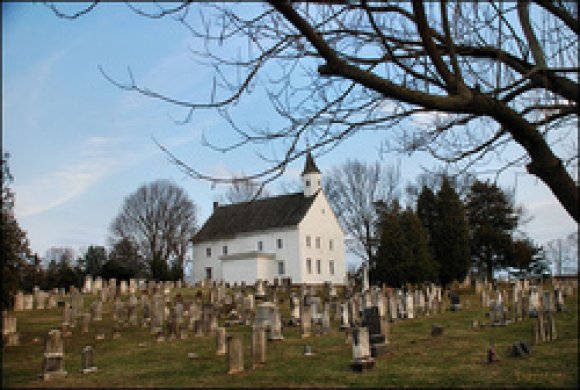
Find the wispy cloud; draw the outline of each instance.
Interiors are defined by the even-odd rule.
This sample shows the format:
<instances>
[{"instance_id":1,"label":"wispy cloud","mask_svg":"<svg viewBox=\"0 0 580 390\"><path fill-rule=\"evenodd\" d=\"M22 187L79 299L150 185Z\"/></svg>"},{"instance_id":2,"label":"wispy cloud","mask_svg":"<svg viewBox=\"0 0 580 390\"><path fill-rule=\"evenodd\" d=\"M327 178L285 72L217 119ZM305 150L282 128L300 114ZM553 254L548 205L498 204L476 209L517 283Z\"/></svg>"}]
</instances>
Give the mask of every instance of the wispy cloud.
<instances>
[{"instance_id":1,"label":"wispy cloud","mask_svg":"<svg viewBox=\"0 0 580 390\"><path fill-rule=\"evenodd\" d=\"M104 146L117 141L103 137L91 137L84 142L75 159L71 159L69 165L62 166L55 171L47 173L44 177L13 186L18 196L18 200L16 204L16 213L21 217L29 217L61 205L81 194L101 179L112 172L123 163L121 156L115 156L103 149Z\"/></svg>"}]
</instances>

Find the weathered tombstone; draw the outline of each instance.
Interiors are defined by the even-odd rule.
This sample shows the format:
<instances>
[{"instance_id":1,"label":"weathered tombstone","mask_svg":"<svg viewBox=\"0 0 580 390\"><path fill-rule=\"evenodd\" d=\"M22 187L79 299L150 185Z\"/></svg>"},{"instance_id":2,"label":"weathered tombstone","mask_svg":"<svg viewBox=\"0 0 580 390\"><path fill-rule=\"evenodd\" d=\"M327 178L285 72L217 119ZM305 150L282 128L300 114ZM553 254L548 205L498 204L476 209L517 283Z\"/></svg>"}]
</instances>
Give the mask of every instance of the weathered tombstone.
<instances>
[{"instance_id":1,"label":"weathered tombstone","mask_svg":"<svg viewBox=\"0 0 580 390\"><path fill-rule=\"evenodd\" d=\"M194 320L193 326L194 334L195 337L204 337L203 322L200 318L200 320Z\"/></svg>"},{"instance_id":2,"label":"weathered tombstone","mask_svg":"<svg viewBox=\"0 0 580 390\"><path fill-rule=\"evenodd\" d=\"M151 321L151 304L148 295L144 294L145 295L141 295L141 299L142 319L143 319L142 326L146 328L147 324Z\"/></svg>"},{"instance_id":3,"label":"weathered tombstone","mask_svg":"<svg viewBox=\"0 0 580 390\"><path fill-rule=\"evenodd\" d=\"M114 305L113 314L113 320L117 322L124 323L126 319L126 314L125 305L124 301L123 303L119 297L115 301Z\"/></svg>"},{"instance_id":4,"label":"weathered tombstone","mask_svg":"<svg viewBox=\"0 0 580 390\"><path fill-rule=\"evenodd\" d=\"M64 313L63 324L68 326L69 327L75 327L75 323L76 319L73 314L73 308L71 304L67 303L65 303L64 309Z\"/></svg>"},{"instance_id":5,"label":"weathered tombstone","mask_svg":"<svg viewBox=\"0 0 580 390\"><path fill-rule=\"evenodd\" d=\"M223 327L218 327L216 330L216 355L225 355L227 351L226 348L226 329Z\"/></svg>"},{"instance_id":6,"label":"weathered tombstone","mask_svg":"<svg viewBox=\"0 0 580 390\"><path fill-rule=\"evenodd\" d=\"M155 294L153 298L152 305L151 331L151 334L156 334L161 331L162 331L165 318L165 315L163 297L159 294Z\"/></svg>"},{"instance_id":7,"label":"weathered tombstone","mask_svg":"<svg viewBox=\"0 0 580 390\"><path fill-rule=\"evenodd\" d=\"M94 279L92 289L92 293L98 293L102 288L102 278L98 276Z\"/></svg>"},{"instance_id":8,"label":"weathered tombstone","mask_svg":"<svg viewBox=\"0 0 580 390\"><path fill-rule=\"evenodd\" d=\"M81 356L81 373L85 374L97 371L97 368L94 363L94 348L91 346L85 346L82 351Z\"/></svg>"},{"instance_id":9,"label":"weathered tombstone","mask_svg":"<svg viewBox=\"0 0 580 390\"><path fill-rule=\"evenodd\" d=\"M342 303L344 304L340 304L340 329L342 330L350 327L349 312L347 303Z\"/></svg>"},{"instance_id":10,"label":"weathered tombstone","mask_svg":"<svg viewBox=\"0 0 580 390\"><path fill-rule=\"evenodd\" d=\"M557 312L561 312L566 311L566 307L564 303L564 299L561 288L558 288L554 290L554 299Z\"/></svg>"},{"instance_id":11,"label":"weathered tombstone","mask_svg":"<svg viewBox=\"0 0 580 390\"><path fill-rule=\"evenodd\" d=\"M326 335L330 332L330 305L331 304L327 303L324 305L324 309L322 313L322 318L321 320L322 332L325 336Z\"/></svg>"},{"instance_id":12,"label":"weathered tombstone","mask_svg":"<svg viewBox=\"0 0 580 390\"><path fill-rule=\"evenodd\" d=\"M273 309L270 329L269 336L269 341L279 341L284 340L282 333L282 323L280 311L278 307L274 305Z\"/></svg>"},{"instance_id":13,"label":"weathered tombstone","mask_svg":"<svg viewBox=\"0 0 580 390\"><path fill-rule=\"evenodd\" d=\"M17 320L15 316L10 313L9 315L7 311L3 311L2 318L2 326L3 344L6 346L15 346L20 344L19 335L17 332Z\"/></svg>"},{"instance_id":14,"label":"weathered tombstone","mask_svg":"<svg viewBox=\"0 0 580 390\"><path fill-rule=\"evenodd\" d=\"M382 334L381 323L381 318L379 314L377 306L372 306L363 310L363 315L362 326L367 330L369 339L371 355L374 359L387 353L387 346L385 342L385 335Z\"/></svg>"},{"instance_id":15,"label":"weathered tombstone","mask_svg":"<svg viewBox=\"0 0 580 390\"><path fill-rule=\"evenodd\" d=\"M14 311L23 311L24 309L24 295L22 291L18 291L14 296Z\"/></svg>"},{"instance_id":16,"label":"weathered tombstone","mask_svg":"<svg viewBox=\"0 0 580 390\"><path fill-rule=\"evenodd\" d=\"M244 371L244 352L242 339L241 334L231 334L227 336L228 367L227 374L233 374Z\"/></svg>"},{"instance_id":17,"label":"weathered tombstone","mask_svg":"<svg viewBox=\"0 0 580 390\"><path fill-rule=\"evenodd\" d=\"M254 321L255 325L261 326L269 330L272 325L273 321L275 305L270 302L265 302L257 305L256 308L256 313Z\"/></svg>"},{"instance_id":18,"label":"weathered tombstone","mask_svg":"<svg viewBox=\"0 0 580 390\"><path fill-rule=\"evenodd\" d=\"M58 296L52 293L50 293L48 297L48 308L51 309L56 308L58 304Z\"/></svg>"},{"instance_id":19,"label":"weathered tombstone","mask_svg":"<svg viewBox=\"0 0 580 390\"><path fill-rule=\"evenodd\" d=\"M25 295L24 296L24 310L33 310L33 308L34 296L31 294L27 294Z\"/></svg>"},{"instance_id":20,"label":"weathered tombstone","mask_svg":"<svg viewBox=\"0 0 580 390\"><path fill-rule=\"evenodd\" d=\"M127 294L128 290L128 285L126 280L121 280L119 286L120 294L123 295Z\"/></svg>"},{"instance_id":21,"label":"weathered tombstone","mask_svg":"<svg viewBox=\"0 0 580 390\"><path fill-rule=\"evenodd\" d=\"M409 292L407 292L405 298L405 304L406 318L409 319L413 319L414 317L414 300L413 295Z\"/></svg>"},{"instance_id":22,"label":"weathered tombstone","mask_svg":"<svg viewBox=\"0 0 580 390\"><path fill-rule=\"evenodd\" d=\"M264 327L257 325L253 325L252 330L252 352L253 360L252 358L253 368L256 368L265 364L266 360L266 350L267 346L266 339L266 332Z\"/></svg>"},{"instance_id":23,"label":"weathered tombstone","mask_svg":"<svg viewBox=\"0 0 580 390\"><path fill-rule=\"evenodd\" d=\"M91 314L89 313L83 313L82 316L82 333L88 333L89 331L89 326L91 318Z\"/></svg>"},{"instance_id":24,"label":"weathered tombstone","mask_svg":"<svg viewBox=\"0 0 580 390\"><path fill-rule=\"evenodd\" d=\"M132 294L136 294L137 290L137 280L133 278L129 279L129 284L128 288L129 290L129 294L134 295Z\"/></svg>"},{"instance_id":25,"label":"weathered tombstone","mask_svg":"<svg viewBox=\"0 0 580 390\"><path fill-rule=\"evenodd\" d=\"M85 277L84 286L83 284L82 292L86 294L90 294L92 293L93 285L93 279L92 275L86 275Z\"/></svg>"},{"instance_id":26,"label":"weathered tombstone","mask_svg":"<svg viewBox=\"0 0 580 390\"><path fill-rule=\"evenodd\" d=\"M293 325L298 324L300 317L300 302L299 298L294 295L293 294L290 300L290 324Z\"/></svg>"},{"instance_id":27,"label":"weathered tombstone","mask_svg":"<svg viewBox=\"0 0 580 390\"><path fill-rule=\"evenodd\" d=\"M352 336L352 346L353 358L350 365L352 370L357 372L361 372L366 369L372 368L375 364L375 360L371 357L371 353L369 345L369 336L367 328L361 327L357 327L353 329Z\"/></svg>"},{"instance_id":28,"label":"weathered tombstone","mask_svg":"<svg viewBox=\"0 0 580 390\"><path fill-rule=\"evenodd\" d=\"M304 338L310 337L311 333L312 322L311 313L311 306L309 305L304 304L302 305L301 306L301 321L300 319L301 327L301 337Z\"/></svg>"},{"instance_id":29,"label":"weathered tombstone","mask_svg":"<svg viewBox=\"0 0 580 390\"><path fill-rule=\"evenodd\" d=\"M431 335L435 337L437 336L441 336L443 333L444 327L438 324L432 324Z\"/></svg>"},{"instance_id":30,"label":"weathered tombstone","mask_svg":"<svg viewBox=\"0 0 580 390\"><path fill-rule=\"evenodd\" d=\"M138 322L137 316L137 312L138 300L136 296L132 295L131 295L129 299L127 307L127 311L128 319L130 324L136 326Z\"/></svg>"},{"instance_id":31,"label":"weathered tombstone","mask_svg":"<svg viewBox=\"0 0 580 390\"><path fill-rule=\"evenodd\" d=\"M450 296L450 303L451 301L450 307L450 311L457 311L461 310L460 296L459 295L457 292L452 292Z\"/></svg>"},{"instance_id":32,"label":"weathered tombstone","mask_svg":"<svg viewBox=\"0 0 580 390\"><path fill-rule=\"evenodd\" d=\"M46 381L55 377L62 377L67 375L67 373L64 369L64 346L60 330L54 329L49 331L45 343L43 366L43 372L40 376Z\"/></svg>"}]
</instances>

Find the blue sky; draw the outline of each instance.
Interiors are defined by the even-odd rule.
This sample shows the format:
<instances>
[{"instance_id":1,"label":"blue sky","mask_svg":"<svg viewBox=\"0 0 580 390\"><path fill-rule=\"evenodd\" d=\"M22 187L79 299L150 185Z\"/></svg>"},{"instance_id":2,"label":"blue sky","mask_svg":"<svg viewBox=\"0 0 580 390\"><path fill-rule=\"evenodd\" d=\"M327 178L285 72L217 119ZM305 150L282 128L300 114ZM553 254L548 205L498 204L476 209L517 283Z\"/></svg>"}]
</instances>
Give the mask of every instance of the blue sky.
<instances>
[{"instance_id":1,"label":"blue sky","mask_svg":"<svg viewBox=\"0 0 580 390\"><path fill-rule=\"evenodd\" d=\"M214 140L228 141L229 128L215 112L198 112L190 124L177 126L172 119L182 119L186 113L181 109L121 90L108 82L99 71L99 65L113 77L124 81L129 65L139 83L174 96L196 99L208 98L212 71L191 61L189 31L171 20L152 21L135 15L123 4L114 3L100 4L90 13L74 21L60 20L46 6L36 3L3 3L2 38L2 135L3 149L11 154L9 165L15 179L13 186L16 197L16 217L27 232L33 250L41 255L52 246L70 246L76 249L90 245L106 245L108 226L122 205L123 199L140 185L161 178L171 179L184 188L199 207L201 224L209 216L213 200L226 190L224 186L212 189L209 183L191 180L169 162L153 141L153 137L199 170L218 175L255 172L264 166L250 149L228 154L217 153L200 145L203 130ZM517 176L517 202L524 205L534 219L523 229L539 243L564 236L577 228L543 183L528 175L521 168L505 172L498 182L504 187L513 187ZM385 135L380 133L357 134L330 153L320 157L317 162L323 172L349 158L374 161L380 158L378 148ZM437 163L426 156L417 154L412 156L388 155L381 160L386 164L400 161L404 181L414 181L422 166L430 168ZM268 105L259 94L247 97L243 115L252 123L273 126L280 125L278 118L262 110ZM304 162L299 161L292 165L282 180L296 180ZM278 193L280 183L276 182L268 189Z\"/></svg>"}]
</instances>

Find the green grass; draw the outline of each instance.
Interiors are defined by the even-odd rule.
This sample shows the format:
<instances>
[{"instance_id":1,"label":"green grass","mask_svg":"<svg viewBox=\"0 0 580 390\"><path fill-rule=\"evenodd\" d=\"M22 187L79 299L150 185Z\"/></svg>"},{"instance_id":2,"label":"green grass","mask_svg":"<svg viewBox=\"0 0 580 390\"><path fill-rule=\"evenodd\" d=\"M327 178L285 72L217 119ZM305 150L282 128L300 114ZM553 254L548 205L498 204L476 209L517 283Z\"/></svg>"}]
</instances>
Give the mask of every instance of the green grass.
<instances>
[{"instance_id":1,"label":"green grass","mask_svg":"<svg viewBox=\"0 0 580 390\"><path fill-rule=\"evenodd\" d=\"M578 303L576 295L567 300L568 313L557 313L558 339L532 347L531 356L524 358L512 358L507 351L512 343L521 340L530 341L532 319L497 328L471 329L471 320L485 318L476 298L464 292L462 298L471 298L471 308L460 312L447 312L434 316L402 321L391 324L390 353L380 358L375 369L359 374L350 371L351 347L335 325L331 335L301 339L298 328L284 327L284 341L267 343L267 365L251 370L251 328L247 326L227 328L227 332L241 332L244 337L246 372L227 376L226 356L215 356L215 336L196 338L191 333L188 339L157 343L148 328L132 327L123 328L121 339L112 340L111 303L104 305L102 326L106 334L106 340L94 341L95 324L91 324L89 335L80 333L80 320L73 332L73 337L65 340L67 378L44 381L36 377L42 370L43 339L50 329L59 327L63 317L63 308L16 313L21 342L20 346L4 348L2 352L2 387L373 387L578 387ZM80 356L82 348L89 344L95 346L95 361L99 371L84 375L80 373ZM492 339L499 354L499 362L486 364L486 351ZM441 324L445 328L442 336L430 337L431 323ZM305 343L312 345L313 357L302 356ZM193 290L181 290L187 300L193 298ZM194 360L187 359L187 352L196 352L200 357ZM92 297L85 297L85 310L89 307Z\"/></svg>"}]
</instances>

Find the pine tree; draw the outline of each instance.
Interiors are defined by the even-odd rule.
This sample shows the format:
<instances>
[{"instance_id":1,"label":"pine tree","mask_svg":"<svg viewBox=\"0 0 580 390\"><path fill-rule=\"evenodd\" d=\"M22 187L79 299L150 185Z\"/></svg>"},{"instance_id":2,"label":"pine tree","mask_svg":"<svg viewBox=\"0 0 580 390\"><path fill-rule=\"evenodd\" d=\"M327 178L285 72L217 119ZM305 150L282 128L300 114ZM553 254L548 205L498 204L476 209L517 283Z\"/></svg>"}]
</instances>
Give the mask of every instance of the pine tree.
<instances>
[{"instance_id":1,"label":"pine tree","mask_svg":"<svg viewBox=\"0 0 580 390\"><path fill-rule=\"evenodd\" d=\"M512 234L517 225L518 218L507 196L497 185L487 182L475 181L467 198L467 211L469 223L471 248L471 253L480 268L485 268L488 281L493 279L493 273L495 269L506 266L512 246Z\"/></svg>"},{"instance_id":2,"label":"pine tree","mask_svg":"<svg viewBox=\"0 0 580 390\"><path fill-rule=\"evenodd\" d=\"M399 286L404 283L405 273L403 260L409 258L410 254L405 242L399 223L399 207L397 202L393 202L391 206L381 211L379 227L380 235L380 240L376 255L369 271L369 277L372 283L377 284L385 283L391 286Z\"/></svg>"},{"instance_id":3,"label":"pine tree","mask_svg":"<svg viewBox=\"0 0 580 390\"><path fill-rule=\"evenodd\" d=\"M14 216L13 208L14 206L14 195L9 186L13 179L8 166L9 153L4 153L1 160L2 180L1 234L0 248L2 269L2 298L0 304L4 310L12 305L12 297L16 291L22 287L21 283L23 275L23 271L29 266L27 260L31 255L29 244L26 234L20 227Z\"/></svg>"},{"instance_id":4,"label":"pine tree","mask_svg":"<svg viewBox=\"0 0 580 390\"><path fill-rule=\"evenodd\" d=\"M468 225L466 220L464 207L458 195L450 183L447 177L444 176L441 188L436 197L437 220L432 229L434 258L439 265L439 280L442 284L446 285L455 280L463 280L468 272L470 266L469 239Z\"/></svg>"},{"instance_id":5,"label":"pine tree","mask_svg":"<svg viewBox=\"0 0 580 390\"><path fill-rule=\"evenodd\" d=\"M416 213L408 208L400 214L399 219L400 228L404 238L406 247L409 253L409 258L402 259L404 279L406 283L421 283L429 281L433 282L437 280L438 266L431 256L426 229L422 225L420 220Z\"/></svg>"}]
</instances>

